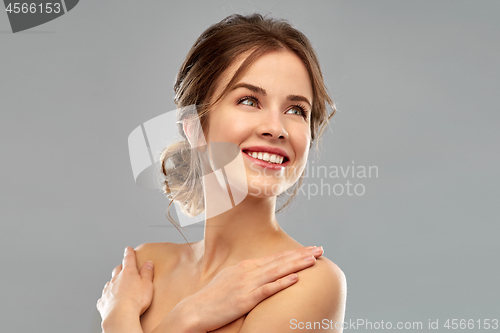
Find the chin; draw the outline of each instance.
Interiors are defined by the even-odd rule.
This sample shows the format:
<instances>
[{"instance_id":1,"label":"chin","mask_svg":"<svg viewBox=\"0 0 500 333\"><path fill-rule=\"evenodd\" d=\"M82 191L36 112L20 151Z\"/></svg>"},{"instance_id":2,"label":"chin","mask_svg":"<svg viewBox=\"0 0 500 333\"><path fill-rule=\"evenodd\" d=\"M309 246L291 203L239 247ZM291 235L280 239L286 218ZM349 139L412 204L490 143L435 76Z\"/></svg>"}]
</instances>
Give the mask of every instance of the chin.
<instances>
[{"instance_id":1,"label":"chin","mask_svg":"<svg viewBox=\"0 0 500 333\"><path fill-rule=\"evenodd\" d=\"M265 198L263 197L275 197L284 192L287 188L281 182L277 181L269 181L269 179L262 180L253 178L254 179L249 179L248 184L248 194L253 196Z\"/></svg>"}]
</instances>

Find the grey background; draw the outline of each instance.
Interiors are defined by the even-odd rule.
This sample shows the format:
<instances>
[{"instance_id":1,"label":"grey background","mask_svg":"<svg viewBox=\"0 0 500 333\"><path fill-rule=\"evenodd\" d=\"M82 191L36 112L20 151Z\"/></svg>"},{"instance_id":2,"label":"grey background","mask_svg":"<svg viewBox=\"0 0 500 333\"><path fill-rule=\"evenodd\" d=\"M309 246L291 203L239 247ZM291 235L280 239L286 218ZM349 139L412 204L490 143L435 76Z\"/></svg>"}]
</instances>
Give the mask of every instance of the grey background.
<instances>
[{"instance_id":1,"label":"grey background","mask_svg":"<svg viewBox=\"0 0 500 333\"><path fill-rule=\"evenodd\" d=\"M183 1L88 1L81 1L69 14L22 33L12 34L5 12L0 13L0 130L2 166L0 256L2 262L0 328L1 332L100 332L100 318L95 306L105 282L111 278L111 269L121 263L123 248L147 242L185 241L164 216L168 200L158 191L141 189L133 181L127 145L128 134L141 123L174 108L172 86L177 71L192 43L205 28L230 14L260 12L286 18L307 35L318 52L327 85L337 102L339 111L314 164L327 166L378 165L379 178L351 179L352 183L364 183L367 192L363 196L301 195L287 213L277 217L285 230L303 245L324 245L325 255L345 272L348 284L346 321L364 319L374 322L422 321L425 329L429 320L439 319L440 330L446 318L469 319L500 318L499 257L499 136L500 114L497 100L500 77L500 2L496 1ZM203 229L190 227L184 233L190 241L201 239ZM330 184L345 183L347 179L326 179ZM308 179L308 184L319 183L319 179Z\"/></svg>"}]
</instances>

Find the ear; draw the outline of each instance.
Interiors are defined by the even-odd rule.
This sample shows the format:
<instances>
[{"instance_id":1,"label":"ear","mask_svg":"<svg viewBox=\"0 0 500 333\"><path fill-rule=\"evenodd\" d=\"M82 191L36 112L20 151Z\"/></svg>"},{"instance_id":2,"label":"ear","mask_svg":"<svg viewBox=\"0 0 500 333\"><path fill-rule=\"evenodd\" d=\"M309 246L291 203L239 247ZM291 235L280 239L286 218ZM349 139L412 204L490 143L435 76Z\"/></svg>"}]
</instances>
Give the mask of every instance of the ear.
<instances>
[{"instance_id":1,"label":"ear","mask_svg":"<svg viewBox=\"0 0 500 333\"><path fill-rule=\"evenodd\" d=\"M198 148L199 151L205 151L207 143L198 118L192 119L188 119L186 118L182 120L183 130L192 148Z\"/></svg>"}]
</instances>

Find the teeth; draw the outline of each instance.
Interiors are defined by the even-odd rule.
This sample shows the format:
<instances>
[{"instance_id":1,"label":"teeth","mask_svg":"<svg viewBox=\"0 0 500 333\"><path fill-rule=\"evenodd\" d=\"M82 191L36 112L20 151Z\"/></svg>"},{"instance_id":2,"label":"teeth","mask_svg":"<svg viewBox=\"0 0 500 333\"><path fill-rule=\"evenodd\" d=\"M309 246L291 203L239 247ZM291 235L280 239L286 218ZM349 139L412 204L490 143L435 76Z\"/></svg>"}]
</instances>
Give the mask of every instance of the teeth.
<instances>
[{"instance_id":1,"label":"teeth","mask_svg":"<svg viewBox=\"0 0 500 333\"><path fill-rule=\"evenodd\" d=\"M255 158L266 161L270 163L277 164L282 164L285 157L281 156L267 153L268 152L247 152L248 155L254 158Z\"/></svg>"}]
</instances>

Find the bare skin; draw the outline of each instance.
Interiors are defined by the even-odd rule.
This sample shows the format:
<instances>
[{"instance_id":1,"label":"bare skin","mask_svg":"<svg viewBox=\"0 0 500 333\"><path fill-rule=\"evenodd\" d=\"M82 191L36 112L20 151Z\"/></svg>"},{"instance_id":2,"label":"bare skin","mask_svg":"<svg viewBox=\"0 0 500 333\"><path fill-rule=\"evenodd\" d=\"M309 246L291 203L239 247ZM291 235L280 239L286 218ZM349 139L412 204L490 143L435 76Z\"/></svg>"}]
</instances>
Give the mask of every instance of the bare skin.
<instances>
[{"instance_id":1,"label":"bare skin","mask_svg":"<svg viewBox=\"0 0 500 333\"><path fill-rule=\"evenodd\" d=\"M138 270L146 261L151 260L155 262L154 295L150 306L141 317L141 325L145 333L153 332L173 308L181 301L187 297L196 293L206 286L210 281L200 282L197 278L192 253L187 244L161 243L149 243L136 251L138 260L137 263ZM273 250L262 250L256 258L263 257L270 254L293 249L300 249L304 247L292 239L288 239L276 244ZM220 328L212 332L238 332L243 324L246 314L236 320ZM196 253L199 250L200 242L195 243L190 243ZM170 260L164 260L162 263L160 257L165 257L164 252L168 251ZM298 270L298 279L300 280L301 274ZM321 256L317 254L318 260L324 260L319 258ZM248 257L247 259L253 259L253 257ZM313 261L309 266L315 264Z\"/></svg>"},{"instance_id":2,"label":"bare skin","mask_svg":"<svg viewBox=\"0 0 500 333\"><path fill-rule=\"evenodd\" d=\"M300 58L288 51L268 53L256 60L242 77L240 82L263 89L257 90L242 86L228 93L211 111L207 142L230 142L243 148L251 146L266 146L284 149L290 161L287 167L277 172L266 175L264 168L243 154L249 193L242 202L225 212L207 219L204 240L192 244L194 255L186 244L158 243L143 244L137 250L137 276L146 261L151 260L155 263L153 283L154 291L149 308L143 313L142 303L125 316L121 313L122 318L129 318L141 314L139 329L132 332L163 333L176 324L168 315L179 308L179 304L189 304L184 307L204 322L195 322L193 333L209 331L250 333L269 331L277 333L290 331L289 319L294 318L300 321L319 321L324 318L339 321L343 320L345 301L345 277L340 269L328 259L321 257L304 267L294 266L298 276L298 281L269 297L255 303L247 310L241 309L241 314L222 324L224 315L232 310L232 298L217 302L215 290L223 295L226 290L234 286L239 280L223 273L246 260L254 260L282 251L304 248L301 244L295 241L282 230L275 217L276 196L294 184L305 167L310 145L310 114L312 102L312 88L308 73ZM221 82L226 83L244 58L233 64L223 76ZM214 196L205 195L207 216L211 216L212 205L210 201ZM305 101L302 109L288 96L301 96ZM246 284L256 283L260 287L269 281L262 281L260 276L256 276ZM278 193L267 193L265 188L279 188ZM220 277L228 283L212 286ZM211 308L219 308L223 310L211 314ZM321 332L342 332L333 328ZM276 280L293 272L275 276ZM205 301L211 301L210 306L204 307ZM175 313L186 315L186 310ZM240 297L236 289L234 298Z\"/></svg>"},{"instance_id":3,"label":"bare skin","mask_svg":"<svg viewBox=\"0 0 500 333\"><path fill-rule=\"evenodd\" d=\"M322 262L322 249L314 246L284 251L260 258L243 260L237 265L224 268L205 286L200 286L201 290L197 291L195 286L182 287L182 282L190 283L189 279L176 280L170 277L180 274L193 272L179 270L179 260L163 261L156 269L156 274L151 259L165 258L165 250L182 260L185 254L178 244L166 243L148 243L140 246L135 251L128 246L124 254L123 265L116 266L112 273L112 279L105 286L102 297L97 301L97 307L103 319L102 327L105 333L122 332L136 333L151 332L145 323L146 317L153 312L154 304L159 304L160 311L157 321L151 327L156 327L152 332L183 332L198 333L210 331L233 331L235 327L241 327L246 316L261 302L295 284L301 271L310 269L317 261ZM161 295L168 298L156 297L157 303L153 302L153 290L157 287L175 286L171 284L180 286L164 293L156 291L156 295ZM145 315L139 320L140 313ZM143 264L146 257L149 261Z\"/></svg>"}]
</instances>

